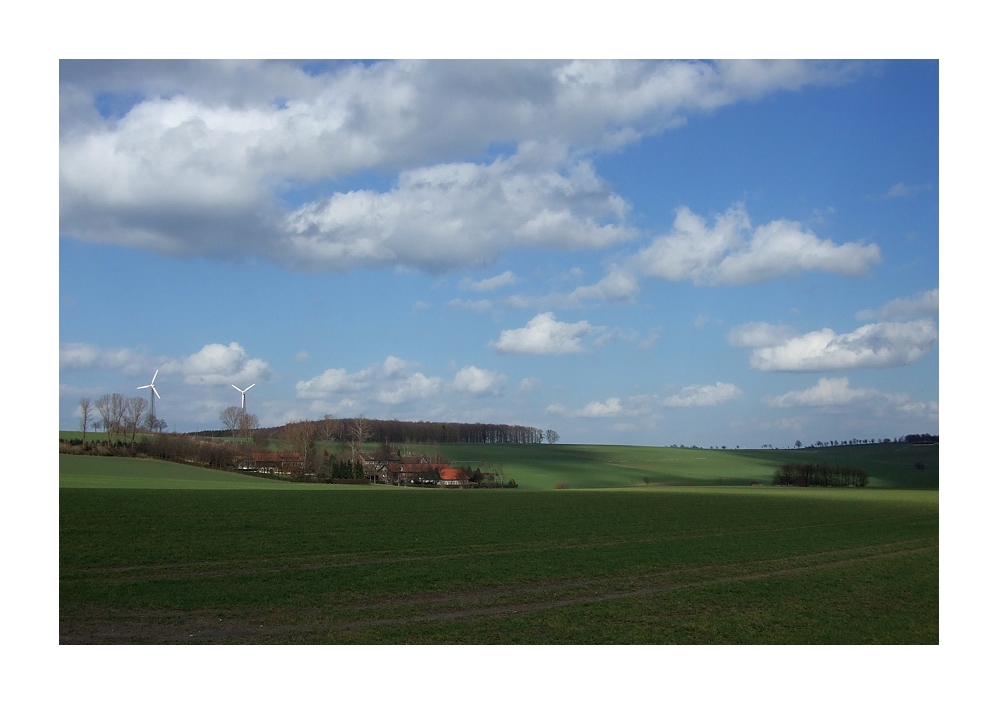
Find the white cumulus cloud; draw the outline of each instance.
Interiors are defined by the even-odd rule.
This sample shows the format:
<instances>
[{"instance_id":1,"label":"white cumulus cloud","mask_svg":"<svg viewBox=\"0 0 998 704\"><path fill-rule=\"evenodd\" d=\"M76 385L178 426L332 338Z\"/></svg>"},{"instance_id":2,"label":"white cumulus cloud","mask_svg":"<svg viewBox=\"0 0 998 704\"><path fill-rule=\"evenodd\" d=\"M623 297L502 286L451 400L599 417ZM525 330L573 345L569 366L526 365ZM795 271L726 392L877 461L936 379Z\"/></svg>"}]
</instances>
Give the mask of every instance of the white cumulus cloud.
<instances>
[{"instance_id":1,"label":"white cumulus cloud","mask_svg":"<svg viewBox=\"0 0 998 704\"><path fill-rule=\"evenodd\" d=\"M781 344L796 336L795 330L788 326L776 326L763 322L752 322L730 329L726 339L732 346L756 348L768 347Z\"/></svg>"},{"instance_id":2,"label":"white cumulus cloud","mask_svg":"<svg viewBox=\"0 0 998 704\"><path fill-rule=\"evenodd\" d=\"M680 393L666 397L661 403L667 407L707 407L716 405L740 398L743 392L735 385L730 383L717 382L713 385L691 385L683 388Z\"/></svg>"},{"instance_id":3,"label":"white cumulus cloud","mask_svg":"<svg viewBox=\"0 0 998 704\"><path fill-rule=\"evenodd\" d=\"M193 385L222 385L233 384L240 385L253 383L270 378L271 374L268 363L258 358L249 358L244 348L235 341L227 346L219 343L209 343L192 355L165 363L161 369L166 373L180 373L184 375L185 383Z\"/></svg>"},{"instance_id":4,"label":"white cumulus cloud","mask_svg":"<svg viewBox=\"0 0 998 704\"><path fill-rule=\"evenodd\" d=\"M765 334L758 335L755 344L744 344L753 348L750 363L753 368L765 371L823 371L862 368L878 368L898 366L915 362L927 353L938 341L938 331L934 320L923 319L909 322L884 322L865 325L850 333L838 334L828 328L786 338L764 340ZM748 342L752 337L751 331L729 334L729 342L736 344Z\"/></svg>"},{"instance_id":5,"label":"white cumulus cloud","mask_svg":"<svg viewBox=\"0 0 998 704\"><path fill-rule=\"evenodd\" d=\"M511 284L517 281L517 277L512 272L507 270L501 274L482 280L473 280L469 278L462 279L459 285L460 288L473 290L478 292L491 291Z\"/></svg>"},{"instance_id":6,"label":"white cumulus cloud","mask_svg":"<svg viewBox=\"0 0 998 704\"><path fill-rule=\"evenodd\" d=\"M101 355L101 350L94 346L84 343L62 343L60 346L60 369L85 369L94 367Z\"/></svg>"},{"instance_id":7,"label":"white cumulus cloud","mask_svg":"<svg viewBox=\"0 0 998 704\"><path fill-rule=\"evenodd\" d=\"M371 365L359 371L351 373L343 368L331 368L308 380L299 381L296 385L297 398L313 400L313 409L332 407L327 400L335 396L349 396L351 407L359 407L374 402L391 406L443 396L447 394L467 394L475 396L500 395L508 378L497 371L482 369L472 365L463 367L456 372L452 383L437 376L428 376L417 370L417 363L390 356L383 363Z\"/></svg>"},{"instance_id":8,"label":"white cumulus cloud","mask_svg":"<svg viewBox=\"0 0 998 704\"><path fill-rule=\"evenodd\" d=\"M871 266L882 259L877 244L846 243L838 245L829 240L823 240L796 222L779 220L753 228L743 205L735 205L723 214L716 216L713 226L709 226L702 217L683 207L677 213L671 233L658 238L631 258L629 265L639 273L673 281L690 280L697 284L716 285L738 285L756 283L812 271L856 276L868 273Z\"/></svg>"},{"instance_id":9,"label":"white cumulus cloud","mask_svg":"<svg viewBox=\"0 0 998 704\"><path fill-rule=\"evenodd\" d=\"M97 346L85 343L61 343L59 357L61 371L85 370L98 368L112 370L131 375L146 371L153 372L149 368L155 363L145 355L135 350L127 348L104 349Z\"/></svg>"},{"instance_id":10,"label":"white cumulus cloud","mask_svg":"<svg viewBox=\"0 0 998 704\"><path fill-rule=\"evenodd\" d=\"M900 393L886 393L876 389L851 387L847 377L838 378L822 378L812 387L797 391L791 391L776 397L765 399L770 406L782 408L806 407L824 409L833 409L851 407L867 408L879 416L899 413L908 415L931 418L938 416L938 402L934 401L925 402L912 399L909 395Z\"/></svg>"},{"instance_id":11,"label":"white cumulus cloud","mask_svg":"<svg viewBox=\"0 0 998 704\"><path fill-rule=\"evenodd\" d=\"M619 303L632 302L641 289L634 273L614 263L604 278L594 284L578 286L571 293L555 293L537 297L515 295L507 297L504 301L505 305L513 308L542 307L575 308L589 301Z\"/></svg>"},{"instance_id":12,"label":"white cumulus cloud","mask_svg":"<svg viewBox=\"0 0 998 704\"><path fill-rule=\"evenodd\" d=\"M411 367L411 363L407 361L391 355L390 354L382 365L381 369L385 377L389 379L394 379L402 377Z\"/></svg>"},{"instance_id":13,"label":"white cumulus cloud","mask_svg":"<svg viewBox=\"0 0 998 704\"><path fill-rule=\"evenodd\" d=\"M869 395L872 391L863 389L855 389L850 387L848 377L839 378L821 378L815 386L799 391L792 391L768 400L769 405L780 408L837 406L846 405Z\"/></svg>"},{"instance_id":14,"label":"white cumulus cloud","mask_svg":"<svg viewBox=\"0 0 998 704\"><path fill-rule=\"evenodd\" d=\"M539 387L542 383L540 379L535 377L528 377L521 379L517 386L517 392L522 393L527 393Z\"/></svg>"},{"instance_id":15,"label":"white cumulus cloud","mask_svg":"<svg viewBox=\"0 0 998 704\"><path fill-rule=\"evenodd\" d=\"M489 342L489 347L501 353L522 354L567 354L584 352L588 349L582 343L583 338L590 333L602 331L602 328L591 325L585 320L574 323L558 322L552 312L545 312L537 315L522 328L501 331L499 340Z\"/></svg>"},{"instance_id":16,"label":"white cumulus cloud","mask_svg":"<svg viewBox=\"0 0 998 704\"><path fill-rule=\"evenodd\" d=\"M412 367L412 363L394 356L388 356L383 363L370 366L357 372L350 373L344 368L331 368L310 379L296 382L296 393L299 399L324 399L335 394L357 393L387 382L405 378L406 374Z\"/></svg>"},{"instance_id":17,"label":"white cumulus cloud","mask_svg":"<svg viewBox=\"0 0 998 704\"><path fill-rule=\"evenodd\" d=\"M623 414L625 410L619 398L611 397L604 402L596 401L590 402L580 409L572 409L562 405L554 404L550 405L546 408L546 412L571 417L594 418L602 418L615 417Z\"/></svg>"},{"instance_id":18,"label":"white cumulus cloud","mask_svg":"<svg viewBox=\"0 0 998 704\"><path fill-rule=\"evenodd\" d=\"M295 268L343 269L360 266L403 265L436 272L460 266L482 266L494 261L502 251L513 248L543 248L564 249L603 248L633 238L637 232L621 224L629 206L600 181L589 162L579 162L562 171L536 165L530 157L519 154L487 164L459 163L441 164L401 173L396 187L387 192L353 191L302 206L287 216L281 252Z\"/></svg>"},{"instance_id":19,"label":"white cumulus cloud","mask_svg":"<svg viewBox=\"0 0 998 704\"><path fill-rule=\"evenodd\" d=\"M319 375L310 379L297 382L295 387L298 398L307 399L323 399L333 394L351 393L359 391L369 387L373 381L373 375L368 369L350 375L344 368L332 368L326 370Z\"/></svg>"},{"instance_id":20,"label":"white cumulus cloud","mask_svg":"<svg viewBox=\"0 0 998 704\"><path fill-rule=\"evenodd\" d=\"M65 343L60 345L60 370L67 371L99 368L112 370L131 376L138 374L151 374L158 369L162 375L183 374L185 383L196 386L237 384L241 386L271 379L272 373L267 362L259 358L250 358L243 347L235 341L228 345L209 343L190 356L177 358L153 357L129 348L105 349L85 343Z\"/></svg>"},{"instance_id":21,"label":"white cumulus cloud","mask_svg":"<svg viewBox=\"0 0 998 704\"><path fill-rule=\"evenodd\" d=\"M480 396L485 395L498 395L501 391L506 380L505 376L494 371L480 369L474 366L469 366L461 369L454 375L453 387L456 391Z\"/></svg>"},{"instance_id":22,"label":"white cumulus cloud","mask_svg":"<svg viewBox=\"0 0 998 704\"><path fill-rule=\"evenodd\" d=\"M571 407L560 404L552 404L546 407L545 412L571 418L610 418L627 417L634 418L646 416L650 413L658 400L656 396L641 395L629 397L626 402L617 397L611 397L603 401L592 401L581 407Z\"/></svg>"},{"instance_id":23,"label":"white cumulus cloud","mask_svg":"<svg viewBox=\"0 0 998 704\"><path fill-rule=\"evenodd\" d=\"M868 309L860 311L856 314L857 319L862 320L870 319L891 320L914 318L933 315L938 316L939 310L939 292L937 288L932 290L923 292L911 297L894 299L877 310Z\"/></svg>"},{"instance_id":24,"label":"white cumulus cloud","mask_svg":"<svg viewBox=\"0 0 998 704\"><path fill-rule=\"evenodd\" d=\"M377 399L385 404L394 405L413 400L429 398L440 394L444 386L443 380L438 377L428 377L417 371L415 374L395 382L388 387L381 390L377 393Z\"/></svg>"}]
</instances>

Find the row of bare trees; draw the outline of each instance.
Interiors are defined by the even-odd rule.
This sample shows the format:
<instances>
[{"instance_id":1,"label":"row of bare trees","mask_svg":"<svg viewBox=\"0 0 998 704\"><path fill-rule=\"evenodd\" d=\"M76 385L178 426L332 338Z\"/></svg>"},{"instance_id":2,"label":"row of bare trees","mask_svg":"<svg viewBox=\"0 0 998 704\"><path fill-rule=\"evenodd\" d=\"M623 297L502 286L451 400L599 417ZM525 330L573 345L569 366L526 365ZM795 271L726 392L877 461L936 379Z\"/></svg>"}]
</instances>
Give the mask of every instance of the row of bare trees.
<instances>
[{"instance_id":1,"label":"row of bare trees","mask_svg":"<svg viewBox=\"0 0 998 704\"><path fill-rule=\"evenodd\" d=\"M94 401L87 397L80 398L80 426L85 441L88 427L95 432L102 429L106 434L108 443L125 435L134 446L136 433L139 429L162 430L166 427L166 423L156 418L151 412L147 412L150 403L143 397L128 398L118 393L103 395Z\"/></svg>"},{"instance_id":2,"label":"row of bare trees","mask_svg":"<svg viewBox=\"0 0 998 704\"><path fill-rule=\"evenodd\" d=\"M938 444L940 436L926 433L924 434L910 434L894 438L870 439L859 439L855 438L848 440L817 441L812 445L815 447L832 447L852 445L869 444L904 443L911 444ZM801 445L798 440L798 447Z\"/></svg>"},{"instance_id":3,"label":"row of bare trees","mask_svg":"<svg viewBox=\"0 0 998 704\"><path fill-rule=\"evenodd\" d=\"M143 436L136 448L147 456L177 462L181 462L216 469L233 470L236 464L237 446L222 440L209 440L173 433L165 433L149 436Z\"/></svg>"},{"instance_id":4,"label":"row of bare trees","mask_svg":"<svg viewBox=\"0 0 998 704\"><path fill-rule=\"evenodd\" d=\"M351 463L357 462L358 456L363 450L363 444L374 437L370 422L362 417L354 419L345 424L327 415L322 421L301 420L288 423L280 429L279 437L289 442L293 450L303 458L305 467L313 467L316 463L316 442L346 441Z\"/></svg>"}]
</instances>

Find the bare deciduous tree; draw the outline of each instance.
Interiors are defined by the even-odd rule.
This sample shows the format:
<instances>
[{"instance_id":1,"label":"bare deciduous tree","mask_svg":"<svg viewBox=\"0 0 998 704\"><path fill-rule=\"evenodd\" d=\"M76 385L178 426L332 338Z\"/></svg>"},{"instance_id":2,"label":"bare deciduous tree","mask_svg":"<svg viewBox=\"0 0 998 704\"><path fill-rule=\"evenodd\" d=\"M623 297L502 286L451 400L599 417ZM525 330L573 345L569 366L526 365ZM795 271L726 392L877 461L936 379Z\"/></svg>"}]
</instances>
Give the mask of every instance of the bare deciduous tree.
<instances>
[{"instance_id":1,"label":"bare deciduous tree","mask_svg":"<svg viewBox=\"0 0 998 704\"><path fill-rule=\"evenodd\" d=\"M322 420L318 422L319 430L319 440L323 442L329 442L335 439L339 436L342 422L338 420L333 416L329 414L325 414Z\"/></svg>"},{"instance_id":2,"label":"bare deciduous tree","mask_svg":"<svg viewBox=\"0 0 998 704\"><path fill-rule=\"evenodd\" d=\"M134 447L136 431L141 424L146 410L149 404L144 397L134 397L127 400L126 409L124 415L126 426L131 435L131 445Z\"/></svg>"},{"instance_id":3,"label":"bare deciduous tree","mask_svg":"<svg viewBox=\"0 0 998 704\"><path fill-rule=\"evenodd\" d=\"M96 400L96 407L101 417L102 425L108 436L108 443L110 446L112 433L116 434L120 432L122 420L128 404L126 398L121 394L116 393L112 394L105 394Z\"/></svg>"},{"instance_id":4,"label":"bare deciduous tree","mask_svg":"<svg viewBox=\"0 0 998 704\"><path fill-rule=\"evenodd\" d=\"M143 425L154 432L160 432L166 429L168 425L165 420L163 420L153 415L151 409L150 412L146 414Z\"/></svg>"},{"instance_id":5,"label":"bare deciduous tree","mask_svg":"<svg viewBox=\"0 0 998 704\"><path fill-rule=\"evenodd\" d=\"M240 407L235 406L231 406L224 409L219 416L225 427L231 431L234 438L235 432L240 427L244 413Z\"/></svg>"},{"instance_id":6,"label":"bare deciduous tree","mask_svg":"<svg viewBox=\"0 0 998 704\"><path fill-rule=\"evenodd\" d=\"M557 443L560 437L556 431L550 429L545 432L546 438L548 443L551 444Z\"/></svg>"},{"instance_id":7,"label":"bare deciduous tree","mask_svg":"<svg viewBox=\"0 0 998 704\"><path fill-rule=\"evenodd\" d=\"M247 413L244 410L241 414L239 421L239 429L242 437L250 437L252 431L259 428L259 421L256 415Z\"/></svg>"},{"instance_id":8,"label":"bare deciduous tree","mask_svg":"<svg viewBox=\"0 0 998 704\"><path fill-rule=\"evenodd\" d=\"M111 420L111 396L108 394L104 394L96 400L95 404L97 411L100 416L101 428L105 430L108 434L108 441L110 444L110 436L112 423Z\"/></svg>"},{"instance_id":9,"label":"bare deciduous tree","mask_svg":"<svg viewBox=\"0 0 998 704\"><path fill-rule=\"evenodd\" d=\"M83 440L85 443L86 437L86 431L91 419L91 415L93 411L93 406L90 398L80 398L80 403L81 419L80 426L83 432Z\"/></svg>"},{"instance_id":10,"label":"bare deciduous tree","mask_svg":"<svg viewBox=\"0 0 998 704\"><path fill-rule=\"evenodd\" d=\"M283 435L290 441L295 452L299 453L303 460L302 473L306 472L315 462L315 425L311 422L302 420L295 422L290 422L284 426Z\"/></svg>"},{"instance_id":11,"label":"bare deciduous tree","mask_svg":"<svg viewBox=\"0 0 998 704\"><path fill-rule=\"evenodd\" d=\"M120 434L123 429L123 421L129 404L128 399L123 394L115 393L112 396L112 410L114 421L115 433Z\"/></svg>"},{"instance_id":12,"label":"bare deciduous tree","mask_svg":"<svg viewBox=\"0 0 998 704\"><path fill-rule=\"evenodd\" d=\"M369 423L362 415L351 423L349 430L349 441L351 452L351 460L356 462L357 454L363 450L363 443L373 437L373 432Z\"/></svg>"}]
</instances>

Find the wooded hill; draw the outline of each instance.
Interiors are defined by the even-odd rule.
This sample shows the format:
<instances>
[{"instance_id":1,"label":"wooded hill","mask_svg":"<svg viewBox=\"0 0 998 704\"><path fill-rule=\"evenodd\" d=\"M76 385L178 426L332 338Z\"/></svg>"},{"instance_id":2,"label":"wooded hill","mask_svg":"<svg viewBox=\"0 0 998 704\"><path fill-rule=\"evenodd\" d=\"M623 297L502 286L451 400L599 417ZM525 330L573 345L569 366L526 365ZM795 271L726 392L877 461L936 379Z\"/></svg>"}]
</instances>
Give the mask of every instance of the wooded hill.
<instances>
[{"instance_id":1,"label":"wooded hill","mask_svg":"<svg viewBox=\"0 0 998 704\"><path fill-rule=\"evenodd\" d=\"M344 419L328 417L320 420L300 422L314 425L316 437L323 440L354 440L358 426L365 426L365 440L383 443L502 443L509 444L542 443L546 432L539 428L502 424L384 420L361 418L350 418ZM282 427L254 429L253 434L268 437L281 435ZM197 432L202 436L228 436L232 432L228 430Z\"/></svg>"}]
</instances>

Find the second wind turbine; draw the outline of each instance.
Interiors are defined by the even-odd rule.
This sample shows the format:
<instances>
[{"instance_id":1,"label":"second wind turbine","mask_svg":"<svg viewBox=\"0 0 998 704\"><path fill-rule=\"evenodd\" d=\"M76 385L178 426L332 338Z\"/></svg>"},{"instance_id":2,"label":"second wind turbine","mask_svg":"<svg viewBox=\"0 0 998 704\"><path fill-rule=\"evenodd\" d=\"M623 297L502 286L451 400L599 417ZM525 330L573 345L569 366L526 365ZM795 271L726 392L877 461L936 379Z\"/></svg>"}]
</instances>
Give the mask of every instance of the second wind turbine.
<instances>
[{"instance_id":1,"label":"second wind turbine","mask_svg":"<svg viewBox=\"0 0 998 704\"><path fill-rule=\"evenodd\" d=\"M245 411L246 392L254 386L255 386L255 383L243 389L241 389L232 384L233 388L240 392L241 396L241 410Z\"/></svg>"}]
</instances>

